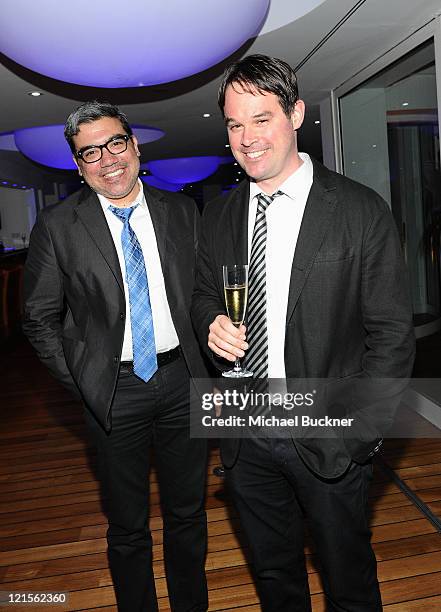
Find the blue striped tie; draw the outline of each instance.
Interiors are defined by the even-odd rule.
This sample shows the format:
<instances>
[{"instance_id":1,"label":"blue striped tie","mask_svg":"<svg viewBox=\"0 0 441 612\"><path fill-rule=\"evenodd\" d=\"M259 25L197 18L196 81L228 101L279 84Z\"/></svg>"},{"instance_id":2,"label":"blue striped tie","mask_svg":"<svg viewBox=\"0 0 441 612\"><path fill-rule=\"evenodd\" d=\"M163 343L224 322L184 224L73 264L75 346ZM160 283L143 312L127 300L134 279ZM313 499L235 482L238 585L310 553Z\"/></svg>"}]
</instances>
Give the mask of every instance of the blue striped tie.
<instances>
[{"instance_id":1,"label":"blue striped tie","mask_svg":"<svg viewBox=\"0 0 441 612\"><path fill-rule=\"evenodd\" d=\"M126 270L126 279L128 287L132 336L133 356L133 370L136 376L147 382L158 369L157 362L152 313L149 294L148 282L142 250L136 235L129 222L130 217L136 207L122 208L109 206L110 211L124 223L121 238Z\"/></svg>"}]
</instances>

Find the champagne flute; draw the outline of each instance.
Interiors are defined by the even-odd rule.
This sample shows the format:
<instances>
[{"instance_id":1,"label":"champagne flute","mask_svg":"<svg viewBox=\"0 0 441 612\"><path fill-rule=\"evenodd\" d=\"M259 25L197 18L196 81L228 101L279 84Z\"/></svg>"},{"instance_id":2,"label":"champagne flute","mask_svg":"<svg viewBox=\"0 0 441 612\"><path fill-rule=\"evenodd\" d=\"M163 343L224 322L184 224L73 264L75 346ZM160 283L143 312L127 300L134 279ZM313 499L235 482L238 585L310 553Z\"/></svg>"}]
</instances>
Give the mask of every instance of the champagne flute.
<instances>
[{"instance_id":1,"label":"champagne flute","mask_svg":"<svg viewBox=\"0 0 441 612\"><path fill-rule=\"evenodd\" d=\"M226 306L228 315L233 324L237 327L241 326L245 317L248 295L248 265L224 265L223 268L224 293ZM251 377L254 373L241 367L240 358L236 357L234 369L222 372L222 376L232 378Z\"/></svg>"}]
</instances>

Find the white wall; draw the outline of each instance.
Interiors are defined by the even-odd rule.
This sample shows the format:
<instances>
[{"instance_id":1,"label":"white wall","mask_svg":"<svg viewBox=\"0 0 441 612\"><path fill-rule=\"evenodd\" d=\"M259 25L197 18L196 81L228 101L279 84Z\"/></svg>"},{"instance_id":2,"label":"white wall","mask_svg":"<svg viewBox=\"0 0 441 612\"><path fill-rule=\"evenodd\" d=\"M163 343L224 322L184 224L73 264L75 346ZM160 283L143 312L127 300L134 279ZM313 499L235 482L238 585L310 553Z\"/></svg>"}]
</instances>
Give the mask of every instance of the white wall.
<instances>
[{"instance_id":1,"label":"white wall","mask_svg":"<svg viewBox=\"0 0 441 612\"><path fill-rule=\"evenodd\" d=\"M336 170L335 148L334 141L332 109L331 100L331 96L329 96L320 103L320 122L322 146L323 164L328 168L332 170Z\"/></svg>"},{"instance_id":2,"label":"white wall","mask_svg":"<svg viewBox=\"0 0 441 612\"><path fill-rule=\"evenodd\" d=\"M28 244L30 232L35 221L36 215L36 206L34 189L23 190L7 188L0 188L0 210L1 222L0 237L5 247L23 247L23 241L22 236L25 236L25 243Z\"/></svg>"}]
</instances>

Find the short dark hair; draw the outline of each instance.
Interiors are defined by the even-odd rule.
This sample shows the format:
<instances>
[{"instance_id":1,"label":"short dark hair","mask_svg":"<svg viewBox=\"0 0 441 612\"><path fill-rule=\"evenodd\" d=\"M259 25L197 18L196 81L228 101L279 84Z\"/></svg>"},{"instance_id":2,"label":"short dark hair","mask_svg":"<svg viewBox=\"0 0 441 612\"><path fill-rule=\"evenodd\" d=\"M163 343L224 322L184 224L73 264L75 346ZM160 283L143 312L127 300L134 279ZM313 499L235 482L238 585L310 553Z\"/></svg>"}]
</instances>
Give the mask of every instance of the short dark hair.
<instances>
[{"instance_id":1,"label":"short dark hair","mask_svg":"<svg viewBox=\"0 0 441 612\"><path fill-rule=\"evenodd\" d=\"M133 133L126 116L118 107L108 102L102 102L95 100L83 104L70 114L66 121L64 131L64 135L68 143L73 154L77 154L73 140L73 137L78 134L81 125L85 123L90 123L105 117L116 118L121 122L123 128L127 135L132 136Z\"/></svg>"},{"instance_id":2,"label":"short dark hair","mask_svg":"<svg viewBox=\"0 0 441 612\"><path fill-rule=\"evenodd\" d=\"M254 89L260 92L268 92L276 95L286 116L290 116L299 97L296 74L288 63L280 59L260 54L254 54L246 57L232 64L225 71L218 92L218 104L224 115L225 95L227 87L235 83L239 84L246 90Z\"/></svg>"}]
</instances>

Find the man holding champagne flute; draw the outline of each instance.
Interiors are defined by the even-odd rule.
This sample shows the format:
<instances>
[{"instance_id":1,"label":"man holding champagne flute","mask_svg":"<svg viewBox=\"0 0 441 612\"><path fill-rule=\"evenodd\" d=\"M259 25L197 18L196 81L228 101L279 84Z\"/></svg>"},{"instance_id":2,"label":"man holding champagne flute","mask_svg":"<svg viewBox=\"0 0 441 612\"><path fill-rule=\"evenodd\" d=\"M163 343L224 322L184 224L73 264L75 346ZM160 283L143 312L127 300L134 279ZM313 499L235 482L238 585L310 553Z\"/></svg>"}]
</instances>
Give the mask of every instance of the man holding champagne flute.
<instances>
[{"instance_id":1,"label":"man holding champagne flute","mask_svg":"<svg viewBox=\"0 0 441 612\"><path fill-rule=\"evenodd\" d=\"M204 211L192 316L201 343L219 370L224 370L239 357L256 378L357 380L402 379L410 375L414 354L412 315L397 232L387 204L373 191L327 169L297 149L297 132L304 120L305 104L298 96L296 75L285 61L261 55L251 55L231 65L225 72L219 88L218 101L226 123L232 153L248 176L236 189L210 203ZM377 439L295 437L267 437L222 441L221 451L227 478L249 545L263 612L309 611L311 607L303 544L303 517L307 520L318 560L328 611L375 612L382 608L367 516L367 493L372 474L371 459L382 443ZM222 266L249 265L249 295L245 325L238 326L226 314Z\"/></svg>"}]
</instances>

